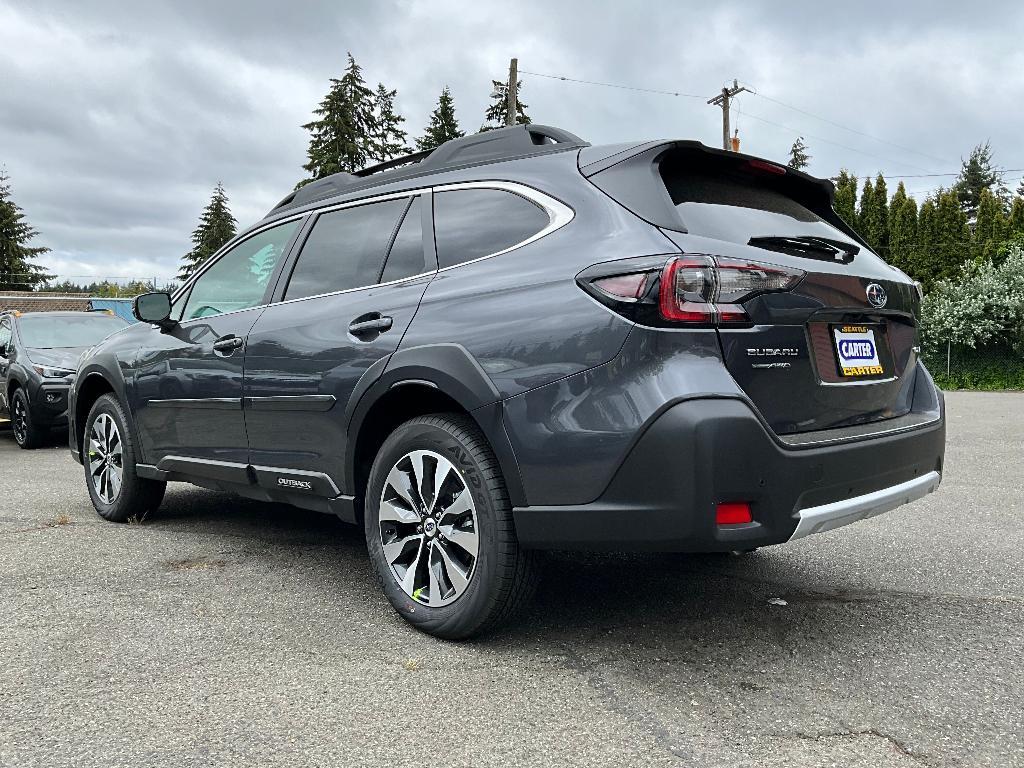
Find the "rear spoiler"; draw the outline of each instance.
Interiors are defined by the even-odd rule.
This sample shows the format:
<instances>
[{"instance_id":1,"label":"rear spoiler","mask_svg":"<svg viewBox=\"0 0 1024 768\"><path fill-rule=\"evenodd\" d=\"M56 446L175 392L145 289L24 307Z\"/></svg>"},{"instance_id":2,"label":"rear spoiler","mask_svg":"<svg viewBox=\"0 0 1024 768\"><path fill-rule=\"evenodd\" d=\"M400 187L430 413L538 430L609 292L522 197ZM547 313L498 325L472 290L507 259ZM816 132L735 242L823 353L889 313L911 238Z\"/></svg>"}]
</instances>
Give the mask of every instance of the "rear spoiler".
<instances>
[{"instance_id":1,"label":"rear spoiler","mask_svg":"<svg viewBox=\"0 0 1024 768\"><path fill-rule=\"evenodd\" d=\"M700 142L691 140L663 140L638 144L609 154L600 152L600 147L583 149L580 154L580 172L593 183L634 213L656 226L678 232L686 232L660 176L660 164L667 159L685 160L688 155L697 163L704 166L722 164L723 169L744 169L762 177L775 176L786 193L866 247L867 243L834 210L835 186L830 180L818 178L780 164L751 155L709 147ZM642 183L643 178L657 183Z\"/></svg>"}]
</instances>

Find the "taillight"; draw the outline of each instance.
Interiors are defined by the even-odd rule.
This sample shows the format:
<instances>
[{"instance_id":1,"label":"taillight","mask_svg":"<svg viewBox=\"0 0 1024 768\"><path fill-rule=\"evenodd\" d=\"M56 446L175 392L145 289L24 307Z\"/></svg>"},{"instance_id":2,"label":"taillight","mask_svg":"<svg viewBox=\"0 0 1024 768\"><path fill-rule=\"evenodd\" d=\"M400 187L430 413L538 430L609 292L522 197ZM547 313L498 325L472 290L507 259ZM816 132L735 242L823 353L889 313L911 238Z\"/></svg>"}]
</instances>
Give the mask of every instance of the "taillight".
<instances>
[{"instance_id":1,"label":"taillight","mask_svg":"<svg viewBox=\"0 0 1024 768\"><path fill-rule=\"evenodd\" d=\"M714 319L715 265L711 258L706 256L687 257L672 258L665 266L662 272L659 299L659 308L662 318L670 321L692 323L712 323Z\"/></svg>"},{"instance_id":2,"label":"taillight","mask_svg":"<svg viewBox=\"0 0 1024 768\"><path fill-rule=\"evenodd\" d=\"M801 270L728 257L689 254L678 256L646 256L596 264L577 274L577 283L600 302L640 324L658 326L687 324L707 327L750 324L750 319L741 303L759 294L793 289L805 274Z\"/></svg>"},{"instance_id":3,"label":"taillight","mask_svg":"<svg viewBox=\"0 0 1024 768\"><path fill-rule=\"evenodd\" d=\"M803 271L732 258L703 256L683 256L670 259L663 268L660 287L659 308L662 318L674 322L722 325L747 324L751 321L740 303L761 293L788 290L795 286L803 276Z\"/></svg>"},{"instance_id":4,"label":"taillight","mask_svg":"<svg viewBox=\"0 0 1024 768\"><path fill-rule=\"evenodd\" d=\"M617 275L593 280L590 284L610 296L622 299L633 300L637 299L643 294L648 274L641 272L631 274Z\"/></svg>"}]
</instances>

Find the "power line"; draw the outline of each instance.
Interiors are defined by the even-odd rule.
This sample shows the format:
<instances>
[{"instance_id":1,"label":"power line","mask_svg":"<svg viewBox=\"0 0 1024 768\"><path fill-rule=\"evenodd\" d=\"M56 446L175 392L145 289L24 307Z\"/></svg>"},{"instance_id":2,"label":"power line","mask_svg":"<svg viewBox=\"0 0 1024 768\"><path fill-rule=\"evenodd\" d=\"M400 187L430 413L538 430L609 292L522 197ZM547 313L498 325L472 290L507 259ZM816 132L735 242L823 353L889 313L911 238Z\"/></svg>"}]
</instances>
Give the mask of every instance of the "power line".
<instances>
[{"instance_id":1,"label":"power line","mask_svg":"<svg viewBox=\"0 0 1024 768\"><path fill-rule=\"evenodd\" d=\"M597 85L606 88L615 88L631 91L639 91L645 93L655 93L670 96L684 96L688 98L702 98L707 100L707 97L694 93L684 93L680 91L670 91L653 88L643 88L631 85L623 85L616 83L606 83L595 80L584 80L557 75L551 75L539 72L529 72L521 69L522 74L553 80L560 80L572 83L585 83L589 85ZM836 141L831 141L825 138L776 123L748 112L743 114L761 122L779 127L798 135L808 136L813 139L838 146L855 153L879 160L884 160L888 163L894 163L927 172L927 168L886 158L859 150ZM808 113L809 117L818 117ZM870 138L875 137L864 134Z\"/></svg>"},{"instance_id":2,"label":"power line","mask_svg":"<svg viewBox=\"0 0 1024 768\"><path fill-rule=\"evenodd\" d=\"M634 91L681 97L704 99L706 96L679 92L646 88L579 79L562 76L532 72L524 70L520 70L522 74L564 81L594 85Z\"/></svg>"},{"instance_id":3,"label":"power line","mask_svg":"<svg viewBox=\"0 0 1024 768\"><path fill-rule=\"evenodd\" d=\"M943 160L911 148L903 146L887 140L850 127L773 98L759 92L755 92L755 95L789 109L829 124L852 133L919 155L938 162L944 162Z\"/></svg>"},{"instance_id":4,"label":"power line","mask_svg":"<svg viewBox=\"0 0 1024 768\"><path fill-rule=\"evenodd\" d=\"M958 176L963 171L954 171L956 172L915 174L900 175L896 174L890 175L883 175L883 178L888 179L926 178L933 177L939 177ZM1017 169L996 169L999 174L1024 172L1024 167ZM865 177L871 175L866 173Z\"/></svg>"},{"instance_id":5,"label":"power line","mask_svg":"<svg viewBox=\"0 0 1024 768\"><path fill-rule=\"evenodd\" d=\"M784 129L796 135L804 136L860 154L890 163L914 168L924 171L928 171L913 164L888 158L861 150L808 133L793 128L745 111L741 113L747 117Z\"/></svg>"}]
</instances>

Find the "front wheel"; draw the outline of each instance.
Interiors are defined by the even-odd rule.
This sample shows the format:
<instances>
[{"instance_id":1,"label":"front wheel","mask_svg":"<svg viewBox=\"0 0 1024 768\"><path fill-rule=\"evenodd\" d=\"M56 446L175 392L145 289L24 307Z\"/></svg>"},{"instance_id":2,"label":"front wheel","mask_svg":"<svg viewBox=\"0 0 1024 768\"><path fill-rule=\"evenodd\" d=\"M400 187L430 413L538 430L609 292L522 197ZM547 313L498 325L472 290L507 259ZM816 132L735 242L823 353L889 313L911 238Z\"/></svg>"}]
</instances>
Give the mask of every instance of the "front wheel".
<instances>
[{"instance_id":1,"label":"front wheel","mask_svg":"<svg viewBox=\"0 0 1024 768\"><path fill-rule=\"evenodd\" d=\"M400 615L420 630L445 639L464 639L485 632L510 617L532 594L536 574L535 554L518 548L508 496L494 453L472 419L460 414L439 414L413 419L399 426L382 445L371 470L365 505L365 534L371 562L385 594Z\"/></svg>"},{"instance_id":2,"label":"front wheel","mask_svg":"<svg viewBox=\"0 0 1024 768\"><path fill-rule=\"evenodd\" d=\"M123 410L114 396L108 394L99 398L90 411L85 423L82 445L86 481L92 502L97 512L104 518L113 522L140 521L160 506L167 483L138 477L136 473L136 453Z\"/></svg>"},{"instance_id":3,"label":"front wheel","mask_svg":"<svg viewBox=\"0 0 1024 768\"><path fill-rule=\"evenodd\" d=\"M33 449L42 445L47 433L33 422L28 397L24 389L20 387L13 392L10 409L12 428L15 440L18 446L23 449Z\"/></svg>"}]
</instances>

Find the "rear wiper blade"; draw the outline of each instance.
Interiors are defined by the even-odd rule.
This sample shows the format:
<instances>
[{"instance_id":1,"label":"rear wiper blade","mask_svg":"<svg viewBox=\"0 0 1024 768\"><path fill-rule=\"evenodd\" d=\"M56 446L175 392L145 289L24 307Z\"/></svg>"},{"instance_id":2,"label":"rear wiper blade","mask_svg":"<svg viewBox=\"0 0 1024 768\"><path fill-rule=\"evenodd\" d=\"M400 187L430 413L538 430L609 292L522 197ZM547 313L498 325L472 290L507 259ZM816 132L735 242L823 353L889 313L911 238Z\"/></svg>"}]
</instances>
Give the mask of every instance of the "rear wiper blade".
<instances>
[{"instance_id":1,"label":"rear wiper blade","mask_svg":"<svg viewBox=\"0 0 1024 768\"><path fill-rule=\"evenodd\" d=\"M748 239L748 245L793 255L820 259L824 256L831 260L845 264L850 263L860 251L860 247L849 242L814 236L755 236Z\"/></svg>"}]
</instances>

